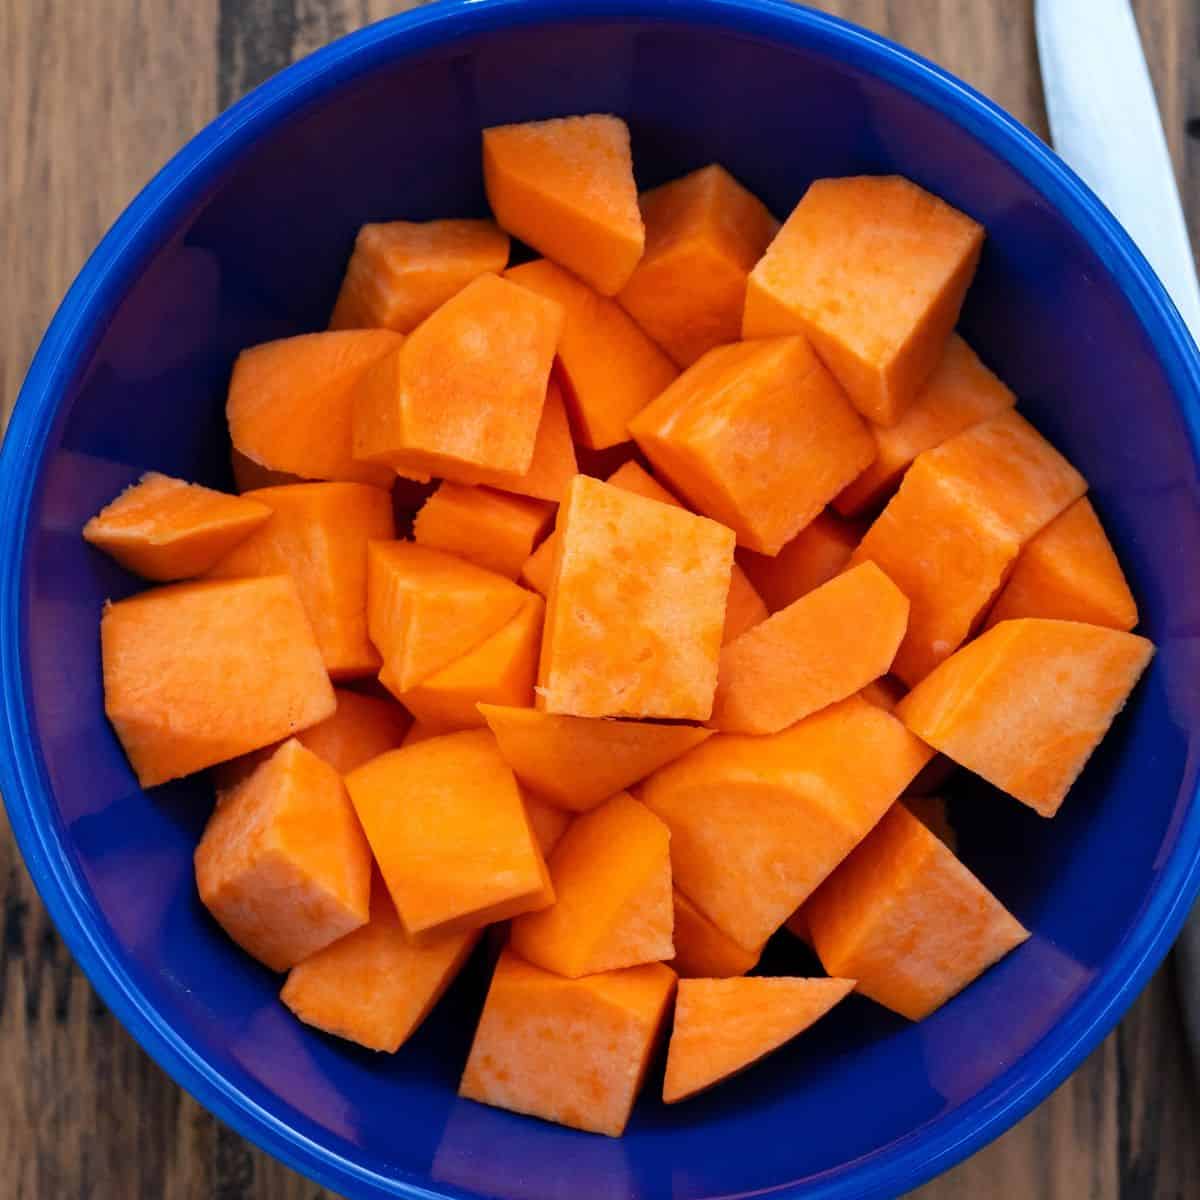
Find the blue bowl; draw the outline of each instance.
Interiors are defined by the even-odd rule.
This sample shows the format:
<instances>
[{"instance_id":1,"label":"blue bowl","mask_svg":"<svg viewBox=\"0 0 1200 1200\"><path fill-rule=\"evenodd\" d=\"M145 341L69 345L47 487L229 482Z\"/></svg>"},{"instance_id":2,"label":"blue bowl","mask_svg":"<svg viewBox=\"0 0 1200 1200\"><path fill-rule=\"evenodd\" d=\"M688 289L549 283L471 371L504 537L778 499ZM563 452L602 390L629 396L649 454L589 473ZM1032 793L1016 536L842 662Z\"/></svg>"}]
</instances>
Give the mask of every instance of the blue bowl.
<instances>
[{"instance_id":1,"label":"blue bowl","mask_svg":"<svg viewBox=\"0 0 1200 1200\"><path fill-rule=\"evenodd\" d=\"M515 1200L689 1200L769 1189L794 1197L890 1196L915 1186L995 1137L1055 1087L1123 1013L1171 942L1200 883L1200 814L1191 744L1200 725L1200 492L1197 485L1198 355L1153 274L1108 212L1036 139L970 89L898 47L834 20L772 0L494 0L421 9L340 41L273 79L198 135L138 197L91 258L53 321L24 386L0 459L0 633L4 713L3 792L28 867L66 941L110 1007L155 1058L205 1105L261 1146L339 1192L356 1197L498 1196ZM483 213L478 130L492 123L599 110L628 117L643 187L720 160L783 217L815 176L901 171L985 223L989 241L962 320L966 335L1019 394L1025 411L1087 475L1160 651L1148 677L1053 823L984 788L957 800L964 858L1034 932L1031 941L926 1022L913 1026L857 997L770 1061L707 1096L668 1110L647 1095L621 1142L580 1134L455 1099L455 1089L482 994L487 964L476 960L417 1037L395 1058L375 1057L301 1027L275 999L280 981L242 955L204 915L192 884L191 853L212 799L197 779L142 793L103 715L97 639L100 604L139 585L79 539L82 522L147 467L224 486L229 484L223 398L232 360L242 346L324 326L357 227L365 221ZM813 969L797 944L770 947L767 966L783 972Z\"/></svg>"}]
</instances>

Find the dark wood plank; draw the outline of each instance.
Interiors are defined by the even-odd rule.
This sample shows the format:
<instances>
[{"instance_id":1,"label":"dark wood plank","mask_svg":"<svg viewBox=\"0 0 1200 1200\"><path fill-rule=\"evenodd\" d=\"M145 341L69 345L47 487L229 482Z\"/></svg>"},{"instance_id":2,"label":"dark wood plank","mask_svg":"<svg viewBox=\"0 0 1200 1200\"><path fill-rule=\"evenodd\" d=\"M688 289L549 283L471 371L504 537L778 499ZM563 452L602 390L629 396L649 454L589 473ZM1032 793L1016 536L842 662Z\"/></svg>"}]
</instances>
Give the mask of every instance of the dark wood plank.
<instances>
[{"instance_id":1,"label":"dark wood plank","mask_svg":"<svg viewBox=\"0 0 1200 1200\"><path fill-rule=\"evenodd\" d=\"M3 107L5 173L0 176L0 221L10 288L0 343L1 400L7 413L42 329L84 257L132 194L173 150L224 106L316 45L410 4L387 0L116 0L80 5L61 0L0 0L0 103ZM173 1086L96 1000L45 917L6 829L0 833L0 1196L5 1200L112 1200L336 1200L244 1143ZM1010 1200L1179 1200L1200 1195L1200 1152L1194 1130L1200 1104L1186 1068L1172 978L1164 968L1117 1031L1055 1095L1007 1136L918 1194L922 1200ZM819 6L880 31L941 62L1046 135L1029 0L829 0ZM1200 231L1200 123L1188 137L1188 117L1200 118L1200 74L1192 69L1200 39L1200 12L1194 0L1136 0L1193 228Z\"/></svg>"}]
</instances>

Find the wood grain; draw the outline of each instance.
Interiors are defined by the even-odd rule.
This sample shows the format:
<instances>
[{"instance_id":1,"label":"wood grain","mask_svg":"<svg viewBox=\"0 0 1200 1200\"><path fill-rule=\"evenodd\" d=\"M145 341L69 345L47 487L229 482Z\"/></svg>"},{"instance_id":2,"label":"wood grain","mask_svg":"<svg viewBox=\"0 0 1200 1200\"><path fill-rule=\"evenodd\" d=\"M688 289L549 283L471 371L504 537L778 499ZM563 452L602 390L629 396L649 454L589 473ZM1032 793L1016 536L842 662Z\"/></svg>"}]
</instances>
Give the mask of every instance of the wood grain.
<instances>
[{"instance_id":1,"label":"wood grain","mask_svg":"<svg viewBox=\"0 0 1200 1200\"><path fill-rule=\"evenodd\" d=\"M0 345L1 401L8 412L40 333L85 256L132 195L184 140L245 91L328 39L411 5L377 0L0 0L0 120L4 131L0 215L8 286ZM229 1132L166 1078L97 1001L45 917L6 829L0 825L0 1200L334 1200ZM924 1200L1178 1200L1200 1196L1200 1102L1186 1062L1170 966L1163 968L1118 1029L1052 1098L1001 1140L916 1194ZM821 7L885 33L961 75L1045 136L1030 0L827 0ZM1195 0L1137 0L1136 5L1194 233L1200 233L1200 9Z\"/></svg>"}]
</instances>

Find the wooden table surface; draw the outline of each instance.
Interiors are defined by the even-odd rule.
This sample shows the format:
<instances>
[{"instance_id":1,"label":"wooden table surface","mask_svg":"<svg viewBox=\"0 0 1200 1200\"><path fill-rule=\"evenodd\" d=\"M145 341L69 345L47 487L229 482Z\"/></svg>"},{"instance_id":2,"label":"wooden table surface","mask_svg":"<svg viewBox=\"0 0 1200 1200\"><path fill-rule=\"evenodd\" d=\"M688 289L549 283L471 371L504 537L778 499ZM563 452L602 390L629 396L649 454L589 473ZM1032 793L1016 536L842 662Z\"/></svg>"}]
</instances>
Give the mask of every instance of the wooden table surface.
<instances>
[{"instance_id":1,"label":"wooden table surface","mask_svg":"<svg viewBox=\"0 0 1200 1200\"><path fill-rule=\"evenodd\" d=\"M8 413L38 339L84 257L140 186L183 142L246 90L325 41L411 5L390 0L0 0L0 119L3 123L0 213L7 295L0 335L1 399ZM258 1152L200 1108L152 1063L99 1002L50 925L4 823L0 822L0 1200L330 1200L330 1195ZM1200 1196L1200 1097L1189 1071L1169 962L1116 1030L1058 1092L1004 1138L918 1193L921 1200L1164 1200ZM819 6L885 33L934 59L980 88L1044 137L1046 129L1033 32L1032 0L827 0ZM1138 0L1136 8L1194 232L1200 233L1200 3L1196 0Z\"/></svg>"}]
</instances>

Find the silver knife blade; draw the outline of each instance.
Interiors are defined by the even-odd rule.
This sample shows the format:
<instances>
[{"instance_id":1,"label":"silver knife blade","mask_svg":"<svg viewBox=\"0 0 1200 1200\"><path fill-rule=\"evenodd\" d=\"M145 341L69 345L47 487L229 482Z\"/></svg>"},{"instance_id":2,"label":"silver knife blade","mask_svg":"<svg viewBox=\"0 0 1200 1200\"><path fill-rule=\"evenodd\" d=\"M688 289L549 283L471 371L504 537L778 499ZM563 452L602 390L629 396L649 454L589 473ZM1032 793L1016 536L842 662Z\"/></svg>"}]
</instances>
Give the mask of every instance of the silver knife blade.
<instances>
[{"instance_id":1,"label":"silver knife blade","mask_svg":"<svg viewBox=\"0 0 1200 1200\"><path fill-rule=\"evenodd\" d=\"M1050 128L1055 149L1113 212L1158 274L1195 339L1200 340L1200 294L1191 244L1150 75L1129 0L1037 0L1035 14L1037 41Z\"/></svg>"},{"instance_id":2,"label":"silver knife blade","mask_svg":"<svg viewBox=\"0 0 1200 1200\"><path fill-rule=\"evenodd\" d=\"M1114 213L1159 276L1196 341L1200 343L1200 294L1191 244L1150 75L1129 0L1036 0L1036 33L1051 134L1056 150ZM1194 910L1177 941L1178 986L1194 1062L1200 1065L1200 911Z\"/></svg>"}]
</instances>

